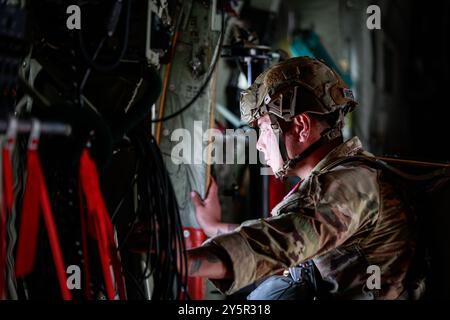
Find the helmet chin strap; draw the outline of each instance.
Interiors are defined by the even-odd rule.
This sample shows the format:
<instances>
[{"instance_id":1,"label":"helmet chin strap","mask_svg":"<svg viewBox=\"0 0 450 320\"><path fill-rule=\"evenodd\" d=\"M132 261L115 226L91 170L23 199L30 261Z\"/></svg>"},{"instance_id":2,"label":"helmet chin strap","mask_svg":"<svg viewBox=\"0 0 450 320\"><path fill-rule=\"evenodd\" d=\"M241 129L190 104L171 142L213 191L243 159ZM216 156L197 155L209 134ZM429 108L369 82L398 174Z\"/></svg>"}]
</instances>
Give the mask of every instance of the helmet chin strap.
<instances>
[{"instance_id":1,"label":"helmet chin strap","mask_svg":"<svg viewBox=\"0 0 450 320\"><path fill-rule=\"evenodd\" d=\"M323 145L338 138L342 137L342 122L338 122L334 127L324 130L321 134L321 138L311 145L305 150L301 153L292 159L289 158L287 151L283 134L281 127L276 117L277 116L270 115L271 125L274 132L278 137L278 144L281 155L284 163L282 168L276 172L275 171L275 176L279 179L285 179L287 176L289 171L294 168L299 163L307 158L318 149Z\"/></svg>"}]
</instances>

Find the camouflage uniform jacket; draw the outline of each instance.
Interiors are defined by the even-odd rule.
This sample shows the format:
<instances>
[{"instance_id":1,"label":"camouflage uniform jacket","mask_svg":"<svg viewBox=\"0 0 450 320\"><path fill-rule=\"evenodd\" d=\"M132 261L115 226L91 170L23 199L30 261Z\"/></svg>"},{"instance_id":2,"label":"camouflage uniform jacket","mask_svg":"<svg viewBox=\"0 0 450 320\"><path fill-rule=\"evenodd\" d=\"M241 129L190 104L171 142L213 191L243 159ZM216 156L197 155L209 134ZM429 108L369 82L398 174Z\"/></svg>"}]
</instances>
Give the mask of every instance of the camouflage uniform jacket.
<instances>
[{"instance_id":1,"label":"camouflage uniform jacket","mask_svg":"<svg viewBox=\"0 0 450 320\"><path fill-rule=\"evenodd\" d=\"M360 140L356 137L332 150L316 167L310 176L302 182L297 191L289 195L274 209L270 218L245 222L233 232L213 238L211 242L225 249L231 259L234 275L233 281L212 281L221 291L230 294L265 277L298 265L311 259L315 262L323 278L333 285L331 292L336 299L395 299L404 298L407 291L407 275L415 249L413 216L402 203L393 185L387 180L382 171L360 163L347 163L329 170L323 170L333 162L344 157L358 155L370 155L362 149ZM380 276L381 289L368 290L367 284L371 274L367 268L372 265L378 266L381 272Z\"/></svg>"}]
</instances>

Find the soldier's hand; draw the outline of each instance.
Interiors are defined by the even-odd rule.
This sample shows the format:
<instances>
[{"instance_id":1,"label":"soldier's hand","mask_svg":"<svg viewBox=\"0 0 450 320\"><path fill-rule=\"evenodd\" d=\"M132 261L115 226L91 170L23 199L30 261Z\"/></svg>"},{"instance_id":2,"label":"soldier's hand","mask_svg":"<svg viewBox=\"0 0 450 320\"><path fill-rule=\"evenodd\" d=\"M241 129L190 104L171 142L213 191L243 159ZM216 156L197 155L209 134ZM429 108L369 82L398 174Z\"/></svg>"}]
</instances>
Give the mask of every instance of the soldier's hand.
<instances>
[{"instance_id":1,"label":"soldier's hand","mask_svg":"<svg viewBox=\"0 0 450 320\"><path fill-rule=\"evenodd\" d=\"M199 225L204 231L206 235L210 237L216 235L221 223L221 208L218 195L218 187L214 179L212 179L211 184L208 191L205 199L203 201L200 197L195 191L191 193L192 200L196 210L196 218Z\"/></svg>"}]
</instances>

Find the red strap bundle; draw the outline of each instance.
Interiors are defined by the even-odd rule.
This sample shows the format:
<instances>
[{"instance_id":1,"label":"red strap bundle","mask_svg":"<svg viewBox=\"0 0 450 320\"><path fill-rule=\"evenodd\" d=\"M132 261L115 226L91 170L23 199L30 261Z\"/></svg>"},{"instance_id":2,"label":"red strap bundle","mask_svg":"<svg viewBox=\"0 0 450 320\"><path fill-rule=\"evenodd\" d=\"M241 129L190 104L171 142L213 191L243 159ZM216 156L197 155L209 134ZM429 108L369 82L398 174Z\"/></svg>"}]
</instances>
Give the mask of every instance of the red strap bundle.
<instances>
[{"instance_id":1,"label":"red strap bundle","mask_svg":"<svg viewBox=\"0 0 450 320\"><path fill-rule=\"evenodd\" d=\"M5 208L6 212L11 212L13 204L13 174L11 160L11 154L9 146L9 141L7 145L2 149L2 165L3 187L3 201Z\"/></svg>"},{"instance_id":2,"label":"red strap bundle","mask_svg":"<svg viewBox=\"0 0 450 320\"><path fill-rule=\"evenodd\" d=\"M38 235L40 212L42 212L55 265L56 272L63 300L71 300L71 293L67 286L66 272L59 240L46 187L43 173L37 150L30 148L28 152L27 165L27 178L23 204L21 222L17 247L16 266L16 277L23 277L32 272L34 265Z\"/></svg>"},{"instance_id":3,"label":"red strap bundle","mask_svg":"<svg viewBox=\"0 0 450 320\"><path fill-rule=\"evenodd\" d=\"M114 240L114 230L105 204L100 189L98 172L95 163L86 149L82 153L80 164L80 171L79 180L80 178L81 201L85 200L86 208L86 212L81 209L81 218L83 238L83 251L85 264L84 268L86 285L89 285L89 272L87 248L87 233L97 240L98 248L104 279L107 297L110 301L115 298L114 280L116 281L120 299L126 299L125 287L118 250ZM111 274L110 265L112 266L114 276ZM90 293L86 293L86 297L90 299ZM81 206L83 209L83 202ZM89 287L87 286L87 292Z\"/></svg>"},{"instance_id":4,"label":"red strap bundle","mask_svg":"<svg viewBox=\"0 0 450 320\"><path fill-rule=\"evenodd\" d=\"M7 221L9 214L12 210L13 202L13 178L11 160L11 148L15 141L8 139L7 144L3 147L2 152L2 205L0 212L0 299L3 299L5 294L6 286L5 278L6 266L7 236L6 238L7 230Z\"/></svg>"},{"instance_id":5,"label":"red strap bundle","mask_svg":"<svg viewBox=\"0 0 450 320\"><path fill-rule=\"evenodd\" d=\"M27 177L22 210L21 222L17 247L16 266L16 277L23 277L33 272L38 236L40 212L42 212L55 265L56 272L63 299L68 300L73 299L68 287L64 261L47 191L43 172L37 150L39 135L39 123L35 122L31 133L27 161ZM87 149L84 149L80 161L79 177L80 187L82 246L84 259L85 287L86 298L91 299L87 236L88 232L97 241L107 298L111 300L115 298L114 282L116 281L120 299L126 299L125 287L118 250L114 240L114 230L100 190L99 178L96 166ZM8 186L4 188L5 208L11 208L13 202L12 175L11 165L4 161L4 182ZM9 152L4 150L3 154L5 159L9 159ZM113 275L110 268L112 264ZM86 203L86 210L83 208Z\"/></svg>"}]
</instances>

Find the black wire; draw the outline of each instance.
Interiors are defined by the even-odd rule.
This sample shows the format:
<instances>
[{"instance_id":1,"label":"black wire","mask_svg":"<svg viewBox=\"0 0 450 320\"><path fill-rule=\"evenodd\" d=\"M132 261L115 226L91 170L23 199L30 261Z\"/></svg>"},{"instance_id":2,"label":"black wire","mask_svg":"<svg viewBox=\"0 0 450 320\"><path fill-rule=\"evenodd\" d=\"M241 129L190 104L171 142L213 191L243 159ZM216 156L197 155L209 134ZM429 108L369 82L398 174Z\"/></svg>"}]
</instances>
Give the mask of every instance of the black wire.
<instances>
[{"instance_id":1,"label":"black wire","mask_svg":"<svg viewBox=\"0 0 450 320\"><path fill-rule=\"evenodd\" d=\"M180 279L177 267L177 261L178 257L182 256L181 263L182 274L187 275L186 269L187 263L187 259L185 251L185 246L182 227L181 223L181 219L179 213L178 205L176 201L176 197L168 174L166 170L160 172L161 176L163 173L163 177L167 189L165 202L169 205L168 210L169 213L172 212L170 216L171 220L170 221L174 224L173 229L175 232L176 237L174 242L171 241L169 245L171 245L169 249L171 253L176 252L175 259L174 259L173 255L170 255L172 266L174 273L176 279L182 282L178 281L177 298L181 290L180 282L182 284L187 283L187 277L184 279ZM159 161L163 162L162 156L153 138L151 146L154 154L155 152ZM160 214L165 214L162 210ZM169 231L173 230L170 227Z\"/></svg>"},{"instance_id":2,"label":"black wire","mask_svg":"<svg viewBox=\"0 0 450 320\"><path fill-rule=\"evenodd\" d=\"M126 190L124 194L120 199L114 210L112 215L111 216L111 220L114 224L114 221L120 210L125 200L133 190L133 189L137 182L137 173L140 163L139 164L139 159L137 159L135 168L135 174L134 172L133 178L130 184L128 189Z\"/></svg>"},{"instance_id":3,"label":"black wire","mask_svg":"<svg viewBox=\"0 0 450 320\"><path fill-rule=\"evenodd\" d=\"M119 246L119 251L123 248L138 221L147 221L149 239L146 255L146 264L142 274L134 277L133 281L140 283L152 276L154 285L151 300L158 300L179 299L182 292L185 299L190 299L187 290L187 260L181 220L175 194L159 148L153 138L149 138L144 132L132 135L131 139L136 148L141 165L137 169L138 205L136 215L136 219ZM181 261L181 275L177 265L177 261Z\"/></svg>"},{"instance_id":4,"label":"black wire","mask_svg":"<svg viewBox=\"0 0 450 320\"><path fill-rule=\"evenodd\" d=\"M224 39L225 33L225 26L226 24L225 19L224 10L222 7L222 22L221 31L216 49L216 53L211 64L209 71L206 77L204 82L196 94L187 104L187 105L183 107L179 110L170 115L157 119L150 120L153 123L164 122L168 120L172 119L178 116L193 106L195 102L199 99L208 85L213 75L219 60Z\"/></svg>"},{"instance_id":5,"label":"black wire","mask_svg":"<svg viewBox=\"0 0 450 320\"><path fill-rule=\"evenodd\" d=\"M82 95L84 88L91 73L93 69L103 72L107 72L117 68L124 56L128 47L129 37L131 10L131 1L133 0L128 0L126 12L125 26L123 43L121 52L115 62L109 65L102 65L95 61L103 47L108 37L113 35L105 35L99 42L96 49L93 54L92 58L90 57L83 38L81 29L78 33L79 47L81 52L84 59L87 63L88 67L82 79L79 89L79 102L82 107L83 103Z\"/></svg>"},{"instance_id":6,"label":"black wire","mask_svg":"<svg viewBox=\"0 0 450 320\"><path fill-rule=\"evenodd\" d=\"M143 299L146 299L146 295L144 291L143 291L140 283L135 277L132 273L127 270L124 270L124 272L134 281L132 281L138 292Z\"/></svg>"},{"instance_id":7,"label":"black wire","mask_svg":"<svg viewBox=\"0 0 450 320\"><path fill-rule=\"evenodd\" d=\"M113 35L105 35L99 43L93 57L90 57L83 38L81 30L78 32L79 46L83 57L91 68L99 71L106 72L110 71L114 69L118 66L125 55L126 51L128 47L130 26L131 18L131 4L132 0L127 0L126 16L125 21L125 28L123 38L122 48L119 55L113 63L109 64L101 64L95 61L105 42L107 38Z\"/></svg>"}]
</instances>

